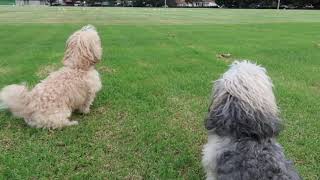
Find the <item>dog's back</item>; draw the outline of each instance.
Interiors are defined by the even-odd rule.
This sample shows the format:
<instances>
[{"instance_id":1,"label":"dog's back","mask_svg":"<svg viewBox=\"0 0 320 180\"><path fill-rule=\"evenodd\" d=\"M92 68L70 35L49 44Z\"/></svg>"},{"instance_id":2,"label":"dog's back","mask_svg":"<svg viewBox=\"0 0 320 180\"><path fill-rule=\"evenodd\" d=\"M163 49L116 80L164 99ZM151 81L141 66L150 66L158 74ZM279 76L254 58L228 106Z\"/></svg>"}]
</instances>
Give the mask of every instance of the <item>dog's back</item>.
<instances>
[{"instance_id":1,"label":"dog's back","mask_svg":"<svg viewBox=\"0 0 320 180\"><path fill-rule=\"evenodd\" d=\"M216 169L217 180L296 180L301 179L295 171L290 161L286 160L283 153L282 147L273 140L270 139L259 142L252 140L241 140L231 143L226 147L224 152L217 156Z\"/></svg>"},{"instance_id":2,"label":"dog's back","mask_svg":"<svg viewBox=\"0 0 320 180\"><path fill-rule=\"evenodd\" d=\"M86 75L89 72L63 67L56 71L51 73L47 78L43 80L38 84L31 90L30 95L34 99L30 102L29 107L37 112L42 113L45 111L49 111L50 112L59 108L63 106L72 105L72 106L67 108L72 108L73 105L81 104L85 101L89 87L85 81Z\"/></svg>"}]
</instances>

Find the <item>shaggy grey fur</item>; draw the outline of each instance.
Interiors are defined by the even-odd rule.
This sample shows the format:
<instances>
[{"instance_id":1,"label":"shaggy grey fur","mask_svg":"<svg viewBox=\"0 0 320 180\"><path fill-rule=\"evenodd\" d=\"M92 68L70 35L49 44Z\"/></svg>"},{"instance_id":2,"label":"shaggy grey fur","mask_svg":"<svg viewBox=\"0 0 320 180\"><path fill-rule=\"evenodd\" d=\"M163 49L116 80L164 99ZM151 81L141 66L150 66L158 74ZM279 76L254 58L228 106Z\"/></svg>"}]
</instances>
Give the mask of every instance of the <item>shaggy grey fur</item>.
<instances>
[{"instance_id":1,"label":"shaggy grey fur","mask_svg":"<svg viewBox=\"0 0 320 180\"><path fill-rule=\"evenodd\" d=\"M224 99L222 102L209 112L208 118L206 120L205 127L209 130L214 128L217 135L222 136L226 136L237 139L250 137L255 139L259 140L277 135L279 132L281 127L281 123L278 117L272 114L265 113L258 110L256 111L253 109L249 109L251 115L249 117L247 114L248 109L243 110L239 104L239 99L229 94L224 97Z\"/></svg>"},{"instance_id":2,"label":"shaggy grey fur","mask_svg":"<svg viewBox=\"0 0 320 180\"><path fill-rule=\"evenodd\" d=\"M283 152L282 147L278 144L272 139L264 139L259 142L252 139L249 138L245 139L233 140L226 150L217 158L217 179L220 180L296 180L300 179L298 175L295 171L293 167L291 162L285 159Z\"/></svg>"},{"instance_id":3,"label":"shaggy grey fur","mask_svg":"<svg viewBox=\"0 0 320 180\"><path fill-rule=\"evenodd\" d=\"M272 82L266 74L265 69L249 62L245 61L241 62L236 62L232 65L230 70L226 72L222 78L216 81L213 96L213 101L209 108L208 116L205 121L205 126L209 134L209 141L204 150L203 164L207 172L207 179L228 180L299 180L300 178L290 161L286 160L282 148L275 140L275 138L281 130L281 123L272 90ZM210 143L210 136L215 136L217 143ZM256 106L263 103L262 98L266 98L266 103L260 107ZM227 87L236 85L238 88ZM213 157L210 154L216 153ZM256 92L265 92L263 93L254 93ZM266 94L268 98L264 97Z\"/></svg>"}]
</instances>

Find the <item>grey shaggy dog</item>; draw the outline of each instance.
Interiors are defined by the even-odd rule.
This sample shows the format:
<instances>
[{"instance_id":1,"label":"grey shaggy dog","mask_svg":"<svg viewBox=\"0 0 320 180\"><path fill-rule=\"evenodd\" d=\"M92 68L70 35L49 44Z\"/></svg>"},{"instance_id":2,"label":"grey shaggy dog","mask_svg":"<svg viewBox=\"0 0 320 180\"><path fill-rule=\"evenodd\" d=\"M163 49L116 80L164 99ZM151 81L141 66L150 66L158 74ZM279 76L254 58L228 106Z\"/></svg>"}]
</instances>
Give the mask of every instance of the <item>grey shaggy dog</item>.
<instances>
[{"instance_id":1,"label":"grey shaggy dog","mask_svg":"<svg viewBox=\"0 0 320 180\"><path fill-rule=\"evenodd\" d=\"M207 180L298 180L300 179L291 162L285 159L282 147L277 143L275 138L281 130L281 122L273 91L273 85L271 79L267 76L265 68L246 61L239 62L235 61L231 67L219 80L215 81L212 100L207 117L205 121L205 126L208 131L208 143L204 146L202 163L207 174Z\"/></svg>"}]
</instances>

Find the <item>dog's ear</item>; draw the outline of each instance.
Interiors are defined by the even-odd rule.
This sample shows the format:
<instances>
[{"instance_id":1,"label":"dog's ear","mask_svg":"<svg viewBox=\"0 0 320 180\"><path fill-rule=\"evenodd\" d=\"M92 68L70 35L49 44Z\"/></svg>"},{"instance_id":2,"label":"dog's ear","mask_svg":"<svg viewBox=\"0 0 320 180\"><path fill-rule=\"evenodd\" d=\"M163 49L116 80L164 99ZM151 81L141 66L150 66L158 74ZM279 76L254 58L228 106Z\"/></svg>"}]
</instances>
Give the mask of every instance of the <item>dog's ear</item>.
<instances>
[{"instance_id":1,"label":"dog's ear","mask_svg":"<svg viewBox=\"0 0 320 180\"><path fill-rule=\"evenodd\" d=\"M222 81L218 80L214 82L214 86L213 86L211 99L210 104L208 109L208 113L206 118L205 119L205 128L208 130L216 129L218 124L219 119L217 119L218 117L219 106L216 105L223 105L227 102L225 100L227 99L228 93L224 91L221 91L221 88L218 87L222 87Z\"/></svg>"},{"instance_id":2,"label":"dog's ear","mask_svg":"<svg viewBox=\"0 0 320 180\"><path fill-rule=\"evenodd\" d=\"M242 138L250 138L259 139L263 138L277 136L281 129L281 121L277 116L256 110L253 109L243 108L243 102L229 94L225 94L224 96L218 104L214 104L209 110L208 116L205 121L205 125L206 129L211 130L213 129L215 133L221 136L229 136L233 137L237 139Z\"/></svg>"},{"instance_id":3,"label":"dog's ear","mask_svg":"<svg viewBox=\"0 0 320 180\"><path fill-rule=\"evenodd\" d=\"M207 130L211 130L216 128L216 120L217 122L216 116L214 116L213 112L209 112L208 115L207 119L206 117L205 120L205 127Z\"/></svg>"},{"instance_id":4,"label":"dog's ear","mask_svg":"<svg viewBox=\"0 0 320 180\"><path fill-rule=\"evenodd\" d=\"M208 113L206 118L205 119L205 127L207 130L211 130L215 128L215 124L216 120L215 118L216 116L214 114L214 110L212 109L214 104L213 103L213 99L212 99L208 109Z\"/></svg>"},{"instance_id":5,"label":"dog's ear","mask_svg":"<svg viewBox=\"0 0 320 180\"><path fill-rule=\"evenodd\" d=\"M63 63L67 66L71 67L76 68L86 69L95 64L101 60L102 53L101 42L99 37L97 33L94 29L90 30L81 30L76 32L71 36L69 38L67 42L65 55L64 58Z\"/></svg>"},{"instance_id":6,"label":"dog's ear","mask_svg":"<svg viewBox=\"0 0 320 180\"><path fill-rule=\"evenodd\" d=\"M81 38L83 49L85 49L85 51L83 51L83 55L89 57L90 62L92 65L95 64L101 60L102 52L101 42L100 38L98 34L95 30L89 30L91 31L86 31L86 32L81 35L83 35Z\"/></svg>"},{"instance_id":7,"label":"dog's ear","mask_svg":"<svg viewBox=\"0 0 320 180\"><path fill-rule=\"evenodd\" d=\"M92 65L96 64L97 62L101 60L102 51L100 38L95 30L89 30L85 31L81 31L79 35L78 50L79 56L82 61L81 63L85 65L87 64Z\"/></svg>"}]
</instances>

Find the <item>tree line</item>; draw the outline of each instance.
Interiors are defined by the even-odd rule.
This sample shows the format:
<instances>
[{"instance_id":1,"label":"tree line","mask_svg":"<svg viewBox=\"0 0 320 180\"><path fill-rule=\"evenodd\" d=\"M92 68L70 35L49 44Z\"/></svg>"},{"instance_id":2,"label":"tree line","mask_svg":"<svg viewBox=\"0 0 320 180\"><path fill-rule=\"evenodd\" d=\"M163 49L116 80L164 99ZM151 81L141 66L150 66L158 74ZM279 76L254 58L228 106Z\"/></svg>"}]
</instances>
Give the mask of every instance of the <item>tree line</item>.
<instances>
[{"instance_id":1,"label":"tree line","mask_svg":"<svg viewBox=\"0 0 320 180\"><path fill-rule=\"evenodd\" d=\"M216 3L222 6L230 8L277 8L277 5L278 1L276 0L216 0ZM286 8L291 9L300 8L311 9L315 8L319 9L320 7L320 0L280 0L281 4L280 8Z\"/></svg>"},{"instance_id":2,"label":"tree line","mask_svg":"<svg viewBox=\"0 0 320 180\"><path fill-rule=\"evenodd\" d=\"M165 4L165 0L121 0L119 5L119 1L115 0L66 0L73 3L78 2L86 2L87 5L100 5L104 2L108 2L110 6L124 6L147 7L163 7ZM229 8L277 8L278 0L214 0L220 7ZM281 4L280 8L285 9L294 9L298 8L311 9L320 9L320 0L281 0ZM166 2L169 7L173 7L177 6L176 0L166 0ZM203 2L209 0L185 0L186 3ZM58 0L47 0L51 3Z\"/></svg>"}]
</instances>

